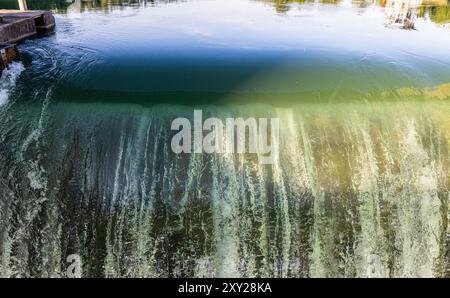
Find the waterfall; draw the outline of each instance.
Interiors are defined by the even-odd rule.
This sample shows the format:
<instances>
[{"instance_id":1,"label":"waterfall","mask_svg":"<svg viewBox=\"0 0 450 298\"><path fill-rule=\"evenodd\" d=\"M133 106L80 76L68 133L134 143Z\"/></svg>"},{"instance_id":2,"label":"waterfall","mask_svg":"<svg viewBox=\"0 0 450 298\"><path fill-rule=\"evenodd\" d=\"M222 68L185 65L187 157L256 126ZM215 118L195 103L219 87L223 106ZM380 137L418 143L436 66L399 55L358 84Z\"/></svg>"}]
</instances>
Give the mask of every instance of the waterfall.
<instances>
[{"instance_id":1,"label":"waterfall","mask_svg":"<svg viewBox=\"0 0 450 298\"><path fill-rule=\"evenodd\" d=\"M448 182L448 104L444 101L314 105L302 104L288 108L275 108L263 105L203 106L203 114L221 118L232 117L278 117L280 121L280 155L274 164L259 164L257 154L174 154L170 147L171 136L170 123L176 117L192 118L193 108L178 106L157 106L146 108L132 105L51 103L47 100L26 109L10 107L9 116L0 118L0 185L0 276L65 276L68 254L81 255L83 276L186 277L357 277L445 276L447 268Z\"/></svg>"},{"instance_id":2,"label":"waterfall","mask_svg":"<svg viewBox=\"0 0 450 298\"><path fill-rule=\"evenodd\" d=\"M24 68L23 64L20 62L13 62L1 73L0 84L0 106L1 106L7 103L9 96L10 90L13 89L19 76L23 72Z\"/></svg>"}]
</instances>

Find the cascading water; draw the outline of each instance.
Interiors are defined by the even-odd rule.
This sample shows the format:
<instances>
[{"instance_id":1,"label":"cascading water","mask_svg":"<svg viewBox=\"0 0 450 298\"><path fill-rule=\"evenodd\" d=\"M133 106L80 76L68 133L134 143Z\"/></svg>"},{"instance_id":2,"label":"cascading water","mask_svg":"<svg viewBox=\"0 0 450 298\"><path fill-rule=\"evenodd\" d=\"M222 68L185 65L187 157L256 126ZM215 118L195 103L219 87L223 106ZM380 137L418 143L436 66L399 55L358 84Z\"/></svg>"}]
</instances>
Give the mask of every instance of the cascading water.
<instances>
[{"instance_id":1,"label":"cascading water","mask_svg":"<svg viewBox=\"0 0 450 298\"><path fill-rule=\"evenodd\" d=\"M3 149L1 173L2 189L2 228L1 276L63 276L65 272L64 256L75 253L83 259L83 273L87 276L266 276L444 276L446 272L446 241L448 202L447 180L448 152L445 127L447 104L436 102L427 104L409 103L362 104L331 105L327 108L304 105L280 109L252 105L241 107L204 107L204 113L262 117L279 117L282 124L279 161L272 165L261 165L254 154L174 154L170 147L170 120L181 115L192 118L192 110L186 107L164 106L143 109L136 106L56 103L29 113L39 114L33 127L29 127L16 152ZM8 139L7 127L18 120L2 120L2 140ZM96 114L99 109L104 111L101 117Z\"/></svg>"},{"instance_id":2,"label":"cascading water","mask_svg":"<svg viewBox=\"0 0 450 298\"><path fill-rule=\"evenodd\" d=\"M67 277L67 256L80 255L83 277L448 277L449 259L449 112L450 76L448 32L418 18L416 30L405 31L386 28L384 12L375 6L353 10L352 6L326 6L305 4L298 10L278 7L279 11L257 1L210 1L185 1L157 6L115 6L110 2L99 10L92 8L99 3L77 1L69 8L59 3L54 7L67 10L67 15L57 15L57 34L24 42L19 46L23 63L13 63L0 80L0 277ZM279 155L274 164L261 164L257 153L227 154L173 153L171 122L182 116L194 122L194 109L201 109L205 118L280 118Z\"/></svg>"},{"instance_id":3,"label":"cascading water","mask_svg":"<svg viewBox=\"0 0 450 298\"><path fill-rule=\"evenodd\" d=\"M1 106L7 103L9 96L10 89L13 88L19 75L24 69L23 64L19 62L15 62L8 66L8 68L1 74L0 83L0 106Z\"/></svg>"}]
</instances>

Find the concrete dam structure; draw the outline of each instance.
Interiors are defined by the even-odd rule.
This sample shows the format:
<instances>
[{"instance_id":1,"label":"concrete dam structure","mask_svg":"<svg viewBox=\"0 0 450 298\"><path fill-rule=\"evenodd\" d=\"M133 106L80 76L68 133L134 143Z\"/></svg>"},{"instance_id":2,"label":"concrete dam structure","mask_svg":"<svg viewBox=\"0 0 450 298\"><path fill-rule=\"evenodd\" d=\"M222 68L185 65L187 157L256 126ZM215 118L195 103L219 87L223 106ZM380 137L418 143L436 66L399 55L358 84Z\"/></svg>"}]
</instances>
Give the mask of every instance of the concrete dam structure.
<instances>
[{"instance_id":1,"label":"concrete dam structure","mask_svg":"<svg viewBox=\"0 0 450 298\"><path fill-rule=\"evenodd\" d=\"M11 61L19 59L19 54L17 48L13 45L27 38L40 34L44 34L53 30L55 26L55 19L50 11L28 11L6 10L0 10L0 50L1 54L0 71L2 71Z\"/></svg>"}]
</instances>

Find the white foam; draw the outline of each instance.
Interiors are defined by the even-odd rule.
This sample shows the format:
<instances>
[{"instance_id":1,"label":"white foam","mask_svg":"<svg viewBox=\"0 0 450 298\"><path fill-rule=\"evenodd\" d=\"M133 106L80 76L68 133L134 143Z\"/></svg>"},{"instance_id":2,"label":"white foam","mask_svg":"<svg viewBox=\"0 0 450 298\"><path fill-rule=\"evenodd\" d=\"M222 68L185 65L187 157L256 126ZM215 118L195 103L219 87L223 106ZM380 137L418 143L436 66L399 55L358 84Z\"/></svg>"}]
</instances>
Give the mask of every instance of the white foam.
<instances>
[{"instance_id":1,"label":"white foam","mask_svg":"<svg viewBox=\"0 0 450 298\"><path fill-rule=\"evenodd\" d=\"M15 86L17 79L23 71L25 69L22 63L20 62L13 62L4 70L1 76L0 81L0 106L1 106L7 103L9 96L10 90Z\"/></svg>"}]
</instances>

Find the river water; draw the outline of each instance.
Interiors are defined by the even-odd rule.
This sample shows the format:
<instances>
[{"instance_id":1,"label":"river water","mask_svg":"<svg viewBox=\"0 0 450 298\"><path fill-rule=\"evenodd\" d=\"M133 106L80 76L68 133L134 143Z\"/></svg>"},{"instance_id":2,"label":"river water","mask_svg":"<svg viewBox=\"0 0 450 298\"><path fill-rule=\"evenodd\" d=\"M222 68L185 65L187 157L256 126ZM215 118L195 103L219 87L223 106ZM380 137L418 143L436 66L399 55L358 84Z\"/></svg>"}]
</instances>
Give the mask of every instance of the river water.
<instances>
[{"instance_id":1,"label":"river water","mask_svg":"<svg viewBox=\"0 0 450 298\"><path fill-rule=\"evenodd\" d=\"M449 191L448 148L450 137L450 12L446 1L427 2L309 1L192 0L184 1L74 1L29 0L29 8L54 10L57 24L55 33L20 43L22 62L13 63L2 75L0 88L0 277L66 277L67 255L78 254L82 260L82 276L99 277L439 277L448 275L448 241ZM201 109L205 117L280 118L279 157L274 164L259 164L257 154L175 154L171 148L171 121L178 117L193 118L194 109ZM15 4L5 1L4 8Z\"/></svg>"}]
</instances>

